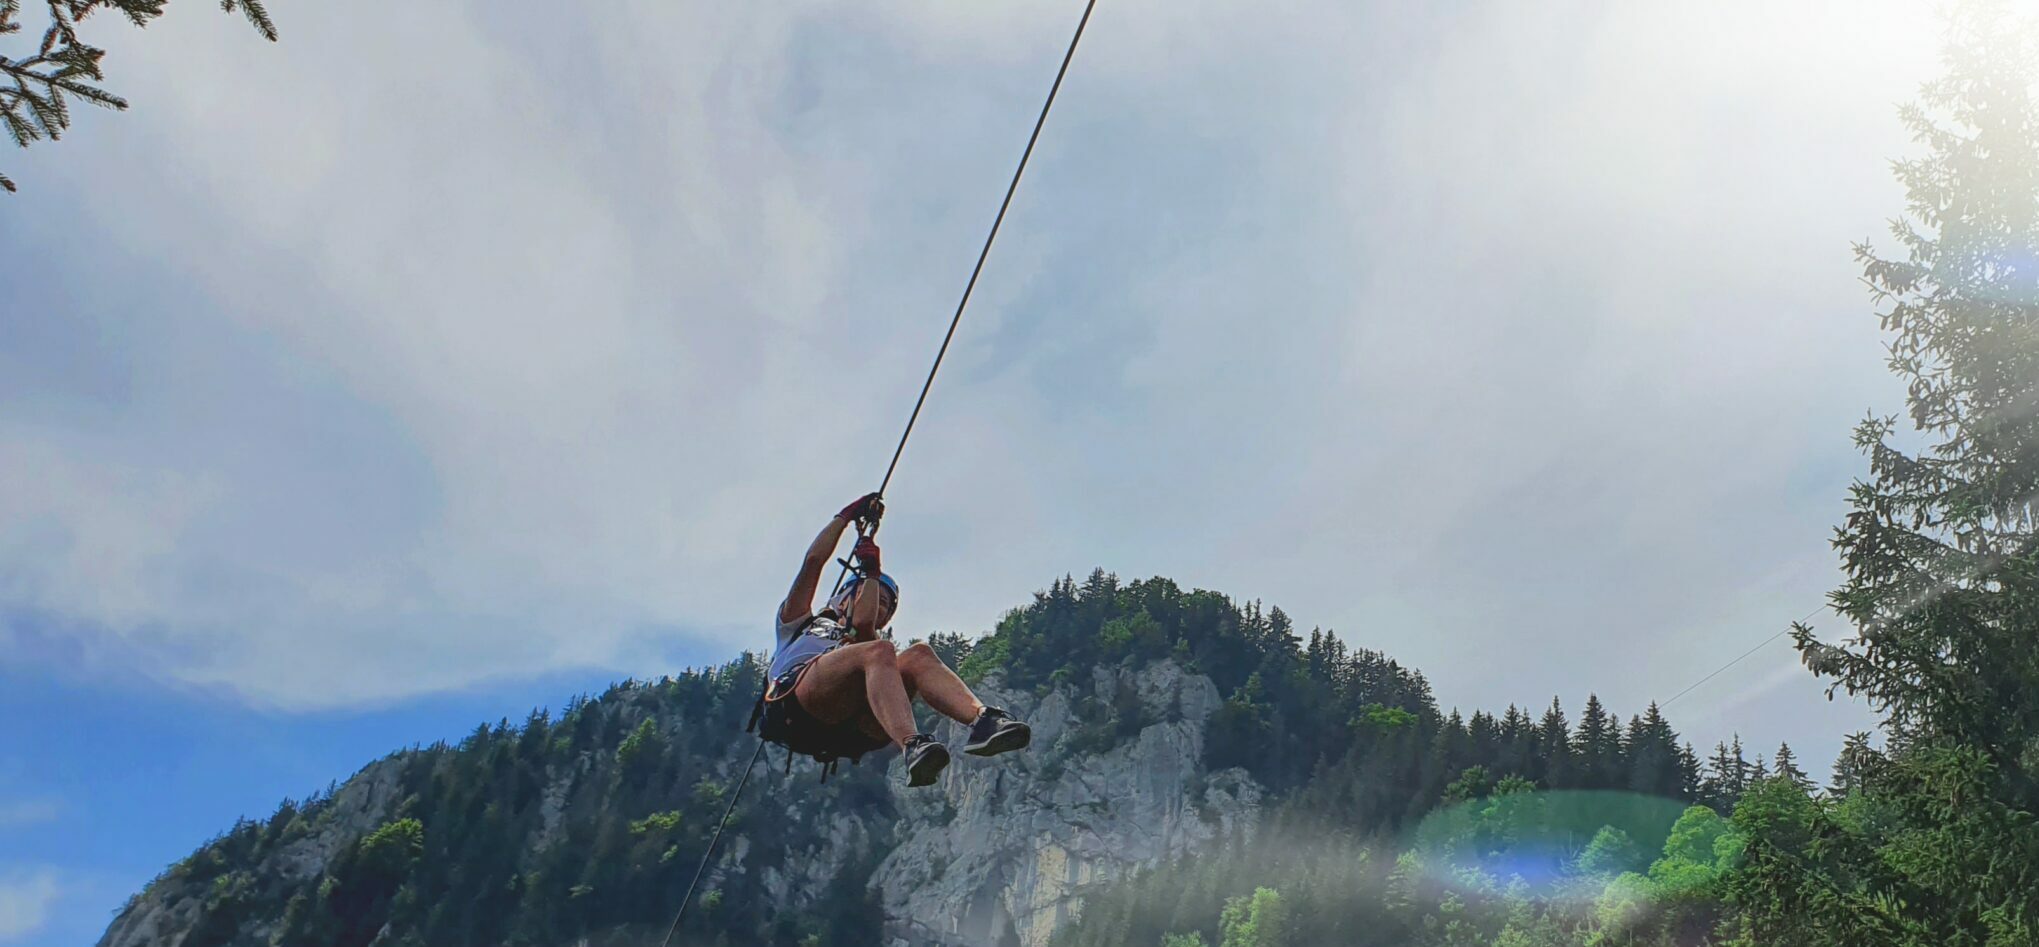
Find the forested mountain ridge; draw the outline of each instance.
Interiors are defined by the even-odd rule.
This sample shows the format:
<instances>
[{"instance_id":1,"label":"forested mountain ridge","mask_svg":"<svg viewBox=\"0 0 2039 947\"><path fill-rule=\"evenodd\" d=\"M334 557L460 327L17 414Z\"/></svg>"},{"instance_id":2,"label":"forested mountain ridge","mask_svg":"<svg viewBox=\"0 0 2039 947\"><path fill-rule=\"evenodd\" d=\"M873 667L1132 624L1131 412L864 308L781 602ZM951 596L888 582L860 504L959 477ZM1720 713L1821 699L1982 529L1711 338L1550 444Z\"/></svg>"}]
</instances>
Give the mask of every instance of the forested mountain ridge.
<instances>
[{"instance_id":1,"label":"forested mountain ridge","mask_svg":"<svg viewBox=\"0 0 2039 947\"><path fill-rule=\"evenodd\" d=\"M1044 944L1117 880L1195 853L1238 849L1271 814L1287 825L1314 806L1338 808L1349 832L1383 836L1406 828L1472 779L1732 800L1754 772L1731 754L1718 772L1701 765L1654 710L1622 724L1590 698L1576 728L1556 703L1538 719L1514 707L1500 715L1440 713L1421 674L1320 631L1298 636L1283 612L1154 579L1124 584L1100 570L1084 581L1059 580L979 640L937 635L934 644L988 695L1035 721L1035 748L997 761L961 760L932 791L908 792L887 779L887 753L820 783L810 765L770 753L744 795L680 943L868 944ZM459 744L414 748L376 762L335 790L236 827L166 872L118 916L102 945L655 944L755 743L741 731L762 670L750 655L728 665L615 688L551 714L480 727Z\"/></svg>"}]
</instances>

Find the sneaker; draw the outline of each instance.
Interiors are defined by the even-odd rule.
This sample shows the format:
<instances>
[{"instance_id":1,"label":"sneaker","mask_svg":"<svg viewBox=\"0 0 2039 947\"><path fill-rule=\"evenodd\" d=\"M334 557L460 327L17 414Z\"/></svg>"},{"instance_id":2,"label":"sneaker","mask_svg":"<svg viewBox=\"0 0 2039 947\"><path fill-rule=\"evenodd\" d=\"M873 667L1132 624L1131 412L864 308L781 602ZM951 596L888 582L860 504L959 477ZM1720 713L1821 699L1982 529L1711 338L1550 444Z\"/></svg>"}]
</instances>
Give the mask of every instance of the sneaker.
<instances>
[{"instance_id":1,"label":"sneaker","mask_svg":"<svg viewBox=\"0 0 2039 947\"><path fill-rule=\"evenodd\" d=\"M904 748L909 787L921 787L933 784L941 772L950 763L950 754L946 747L928 734L917 734L906 741Z\"/></svg>"},{"instance_id":2,"label":"sneaker","mask_svg":"<svg viewBox=\"0 0 2039 947\"><path fill-rule=\"evenodd\" d=\"M1031 732L1027 724L1014 719L1002 709L987 707L974 722L964 752L979 756L991 756L1001 753L1024 748L1030 744Z\"/></svg>"}]
</instances>

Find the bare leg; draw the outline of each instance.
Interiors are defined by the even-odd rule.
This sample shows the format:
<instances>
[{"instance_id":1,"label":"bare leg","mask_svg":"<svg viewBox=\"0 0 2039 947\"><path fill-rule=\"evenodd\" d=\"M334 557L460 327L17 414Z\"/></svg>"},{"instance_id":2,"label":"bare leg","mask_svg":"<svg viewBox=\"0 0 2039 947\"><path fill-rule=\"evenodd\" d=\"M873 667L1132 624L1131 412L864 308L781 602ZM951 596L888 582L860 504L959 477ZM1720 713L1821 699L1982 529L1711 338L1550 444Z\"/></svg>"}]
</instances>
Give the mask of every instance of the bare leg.
<instances>
[{"instance_id":1,"label":"bare leg","mask_svg":"<svg viewBox=\"0 0 2039 947\"><path fill-rule=\"evenodd\" d=\"M953 720L967 725L974 722L985 708L968 687L940 658L926 643L915 643L898 654L897 663L901 676L929 707Z\"/></svg>"},{"instance_id":2,"label":"bare leg","mask_svg":"<svg viewBox=\"0 0 2039 947\"><path fill-rule=\"evenodd\" d=\"M917 731L897 652L891 642L880 640L842 646L817 658L796 686L795 695L807 712L825 724L839 724L868 714L875 717L885 736L902 747Z\"/></svg>"}]
</instances>

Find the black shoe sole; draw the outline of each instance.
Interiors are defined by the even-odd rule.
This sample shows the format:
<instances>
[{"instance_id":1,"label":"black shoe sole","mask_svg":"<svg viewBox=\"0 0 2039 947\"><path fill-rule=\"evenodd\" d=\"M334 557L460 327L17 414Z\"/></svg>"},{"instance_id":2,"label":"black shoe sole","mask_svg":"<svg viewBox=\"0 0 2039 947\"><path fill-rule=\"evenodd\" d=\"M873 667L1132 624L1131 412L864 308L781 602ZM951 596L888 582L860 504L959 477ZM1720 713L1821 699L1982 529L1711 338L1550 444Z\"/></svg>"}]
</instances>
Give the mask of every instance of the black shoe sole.
<instances>
[{"instance_id":1,"label":"black shoe sole","mask_svg":"<svg viewBox=\"0 0 2039 947\"><path fill-rule=\"evenodd\" d=\"M982 757L986 757L1024 748L1031 744L1031 728L1021 725L1000 731L980 745L967 745L964 751L969 754Z\"/></svg>"},{"instance_id":2,"label":"black shoe sole","mask_svg":"<svg viewBox=\"0 0 2039 947\"><path fill-rule=\"evenodd\" d=\"M908 788L916 788L933 784L950 761L950 755L945 747L937 745L908 765Z\"/></svg>"}]
</instances>

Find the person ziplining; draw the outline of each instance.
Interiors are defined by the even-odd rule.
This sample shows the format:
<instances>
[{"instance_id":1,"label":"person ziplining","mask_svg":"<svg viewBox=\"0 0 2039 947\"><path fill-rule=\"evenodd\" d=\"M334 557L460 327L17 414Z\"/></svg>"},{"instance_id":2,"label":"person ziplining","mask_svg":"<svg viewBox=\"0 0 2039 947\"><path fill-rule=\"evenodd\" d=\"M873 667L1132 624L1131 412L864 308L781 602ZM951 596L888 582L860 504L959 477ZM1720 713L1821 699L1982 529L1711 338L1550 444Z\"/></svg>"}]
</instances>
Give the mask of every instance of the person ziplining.
<instances>
[{"instance_id":1,"label":"person ziplining","mask_svg":"<svg viewBox=\"0 0 2039 947\"><path fill-rule=\"evenodd\" d=\"M758 719L760 737L828 765L843 757L853 760L892 744L901 748L909 787L930 786L950 761L949 750L930 734L918 732L911 703L917 698L942 715L971 727L963 752L986 757L1026 747L1032 738L1028 726L1003 710L985 705L925 641L901 649L880 634L897 611L899 584L882 570L880 550L871 534L883 512L882 498L873 492L853 502L828 522L810 545L776 617L776 646ZM860 525L853 574L817 614L812 608L821 576L851 524Z\"/></svg>"},{"instance_id":2,"label":"person ziplining","mask_svg":"<svg viewBox=\"0 0 2039 947\"><path fill-rule=\"evenodd\" d=\"M845 508L815 539L777 616L777 644L764 691L751 717L752 728L763 724L760 741L739 778L661 947L671 947L764 746L774 741L824 762L824 777L840 758L856 758L894 743L903 751L909 786L929 786L949 763L948 748L916 729L911 703L917 696L940 713L973 727L964 751L985 756L1025 747L1031 731L999 709L986 707L928 645L920 642L900 652L879 634L898 606L898 584L883 573L874 535L888 487L972 295L1097 2L1087 0L1081 16L879 488ZM820 575L851 523L859 523L855 577L841 583L821 614L811 611Z\"/></svg>"}]
</instances>

